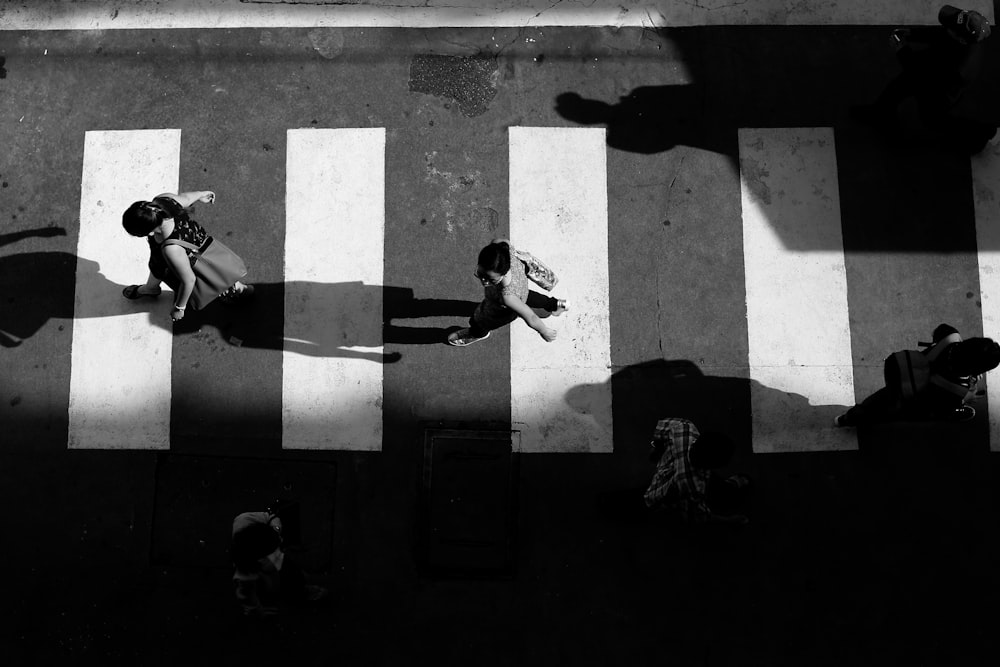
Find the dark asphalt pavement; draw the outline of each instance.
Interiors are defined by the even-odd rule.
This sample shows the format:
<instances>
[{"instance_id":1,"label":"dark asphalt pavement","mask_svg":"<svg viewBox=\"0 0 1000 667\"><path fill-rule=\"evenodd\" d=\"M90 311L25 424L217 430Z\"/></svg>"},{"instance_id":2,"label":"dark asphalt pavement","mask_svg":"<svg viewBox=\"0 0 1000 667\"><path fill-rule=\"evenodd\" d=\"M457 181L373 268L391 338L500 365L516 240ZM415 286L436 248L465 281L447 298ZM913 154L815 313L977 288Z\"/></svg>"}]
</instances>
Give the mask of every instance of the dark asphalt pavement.
<instances>
[{"instance_id":1,"label":"dark asphalt pavement","mask_svg":"<svg viewBox=\"0 0 1000 667\"><path fill-rule=\"evenodd\" d=\"M292 658L301 664L610 665L994 665L997 648L998 459L988 451L985 410L969 425L886 425L862 431L860 452L752 455L737 140L738 127L835 127L853 348L859 385L878 375L887 340L924 338L942 321L970 336L982 333L969 161L921 132L909 108L902 142L850 122L847 107L873 98L896 69L884 28L790 28L398 30L241 30L0 33L0 138L0 329L12 335L0 350L0 498L7 510L3 551L8 576L0 643L8 664L261 664ZM384 366L384 440L382 453L306 453L281 450L281 355L274 348L227 345L233 331L280 326L286 129L309 127L387 127L385 284L424 298L476 300L479 289L469 274L478 248L507 227L507 127L573 126L591 109L581 100L601 100L617 107L607 135L615 453L608 455L524 455L504 460L506 480L491 488L511 489L509 533L487 537L512 546L504 573L428 572L424 511L442 489L425 485L425 424L507 425L509 418L509 335L502 331L455 362L455 350L442 345L389 343L401 360ZM173 342L171 451L67 451L66 433L83 139L86 130L182 128L181 188L216 190L219 203L201 216L212 232L237 244L258 282L276 293L245 312L219 316ZM691 530L643 509L639 493L653 472L644 450L657 417L684 416L733 434L742 446L733 467L755 478L751 525L735 530ZM302 508L301 546L291 550L333 590L328 605L288 609L272 622L246 623L232 597L225 550L233 514L261 508L275 496L295 498ZM996 118L996 84L981 85L964 101L963 115ZM444 459L454 483L481 472ZM459 324L452 316L423 319L427 329ZM987 75L994 82L1000 42L992 42Z\"/></svg>"}]
</instances>

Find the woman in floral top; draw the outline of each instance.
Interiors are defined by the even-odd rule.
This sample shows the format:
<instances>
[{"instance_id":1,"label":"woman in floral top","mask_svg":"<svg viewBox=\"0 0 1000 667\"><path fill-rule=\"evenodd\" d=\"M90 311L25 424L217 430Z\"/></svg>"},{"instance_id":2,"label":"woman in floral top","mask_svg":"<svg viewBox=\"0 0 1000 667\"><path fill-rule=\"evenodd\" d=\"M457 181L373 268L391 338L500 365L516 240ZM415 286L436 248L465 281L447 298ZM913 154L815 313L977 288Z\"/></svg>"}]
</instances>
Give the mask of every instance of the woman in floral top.
<instances>
[{"instance_id":1,"label":"woman in floral top","mask_svg":"<svg viewBox=\"0 0 1000 667\"><path fill-rule=\"evenodd\" d=\"M447 343L454 346L466 346L488 337L491 331L505 326L520 317L547 342L555 341L557 335L556 331L546 326L543 320L536 315L532 308L541 308L559 316L568 309L567 301L542 295L529 289L529 281L524 262L515 256L514 250L508 239L495 239L480 252L475 275L484 287L484 299L477 307L470 319L470 327L449 334Z\"/></svg>"},{"instance_id":2,"label":"woman in floral top","mask_svg":"<svg viewBox=\"0 0 1000 667\"><path fill-rule=\"evenodd\" d=\"M189 217L187 209L195 202L214 203L216 193L209 191L196 191L178 194L164 193L154 198L152 202L136 201L123 213L123 226L128 233L137 237L146 236L150 251L149 267L150 273L145 285L130 285L123 290L123 295L130 300L146 297L156 298L161 292L160 283L165 281L175 293L175 300L170 319L176 322L183 319L187 304L195 287L196 277L193 269L197 256L191 251L175 244L163 245L169 239L176 239L201 247L209 236L202 226ZM238 281L219 296L227 300L252 295L253 287Z\"/></svg>"}]
</instances>

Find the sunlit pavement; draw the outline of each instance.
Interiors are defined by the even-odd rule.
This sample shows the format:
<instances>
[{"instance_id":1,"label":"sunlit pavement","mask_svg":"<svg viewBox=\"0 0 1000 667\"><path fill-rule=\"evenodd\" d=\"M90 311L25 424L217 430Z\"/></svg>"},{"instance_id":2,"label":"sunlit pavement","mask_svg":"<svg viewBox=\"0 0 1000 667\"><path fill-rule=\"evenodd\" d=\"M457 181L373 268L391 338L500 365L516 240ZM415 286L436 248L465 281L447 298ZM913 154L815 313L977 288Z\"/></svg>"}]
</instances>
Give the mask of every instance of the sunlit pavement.
<instances>
[{"instance_id":1,"label":"sunlit pavement","mask_svg":"<svg viewBox=\"0 0 1000 667\"><path fill-rule=\"evenodd\" d=\"M837 200L841 222L839 249L809 221L774 229L782 248L794 256L839 258L847 312L827 315L844 323L857 398L877 387L885 354L925 339L940 321L973 336L984 332L980 270L989 252L976 222L983 189L972 186L981 164L921 135L909 108L902 146L848 120L849 104L871 100L896 69L883 26L380 28L359 26L0 32L1 210L0 480L8 518L9 617L1 634L16 664L197 664L292 657L318 663L799 665L892 664L992 664L995 648L996 465L985 400L972 424L889 425L860 432L850 447L810 447L831 437L827 426L793 452L763 453L751 440L782 432L801 415L842 409L761 382L752 367L744 196L777 169L748 178L744 128L830 128L837 185L821 192ZM505 330L463 351L423 341L465 319L452 313L401 319L381 352L400 356L382 367L381 451L287 449L282 440L283 365L289 129L385 128L383 309L423 299L475 301L474 256L488 239L512 231L510 128L606 128L607 251L613 453L525 452L465 468L425 449L425 425L507 429L511 420L512 334ZM180 129L179 188L215 190L218 203L196 207L196 217L245 256L264 297L248 309L219 312L171 339L169 449L152 451L126 437L126 450L69 448L73 365L80 278L102 275L98 260L80 255L82 170L86 132ZM742 448L732 467L755 478L747 528L692 533L642 509L638 494L652 473L645 449L656 418L681 415L733 434ZM287 610L273 623L246 625L231 596L226 550L232 515L261 507L278 495L301 505L301 557L334 591L328 606ZM442 528L426 514L456 489L479 496ZM965 113L994 117L996 90L983 84L966 101ZM469 540L480 546L462 551L427 539L433 527ZM584 411L604 389L582 385L566 401ZM120 237L119 212L109 212L106 233ZM773 202L807 199L804 192L774 192Z\"/></svg>"}]
</instances>

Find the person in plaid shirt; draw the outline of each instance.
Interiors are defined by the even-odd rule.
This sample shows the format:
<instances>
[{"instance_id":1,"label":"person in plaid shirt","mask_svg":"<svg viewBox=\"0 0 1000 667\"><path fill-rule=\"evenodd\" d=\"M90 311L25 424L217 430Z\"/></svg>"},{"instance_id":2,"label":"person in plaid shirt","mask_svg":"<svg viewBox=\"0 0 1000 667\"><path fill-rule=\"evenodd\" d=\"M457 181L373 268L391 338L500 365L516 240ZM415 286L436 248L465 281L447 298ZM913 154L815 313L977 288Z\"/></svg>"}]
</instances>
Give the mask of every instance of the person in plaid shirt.
<instances>
[{"instance_id":1,"label":"person in plaid shirt","mask_svg":"<svg viewBox=\"0 0 1000 667\"><path fill-rule=\"evenodd\" d=\"M738 474L724 479L714 470L728 464L736 446L725 434L708 432L702 435L691 421L678 418L667 418L659 421L653 435L651 458L657 466L652 480L644 495L645 504L651 509L670 508L676 510L689 523L722 522L744 524L748 522L747 517L735 511L744 499L749 486L749 479Z\"/></svg>"}]
</instances>

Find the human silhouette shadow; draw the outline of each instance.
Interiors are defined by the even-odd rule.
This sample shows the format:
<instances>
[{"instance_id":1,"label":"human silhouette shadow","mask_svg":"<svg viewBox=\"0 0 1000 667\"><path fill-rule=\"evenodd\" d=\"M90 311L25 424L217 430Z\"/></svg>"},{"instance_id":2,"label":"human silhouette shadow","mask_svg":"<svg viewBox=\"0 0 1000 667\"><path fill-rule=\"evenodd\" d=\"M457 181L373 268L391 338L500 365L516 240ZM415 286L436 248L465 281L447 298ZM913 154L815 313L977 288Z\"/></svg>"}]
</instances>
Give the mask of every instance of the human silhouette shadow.
<instances>
[{"instance_id":1,"label":"human silhouette shadow","mask_svg":"<svg viewBox=\"0 0 1000 667\"><path fill-rule=\"evenodd\" d=\"M149 304L136 305L120 297L122 286L101 276L98 263L65 252L31 252L0 257L0 320L0 346L14 348L35 335L51 318L72 319L81 315L75 311L74 297L77 274L92 282L104 281L101 291L115 292L124 303L105 308L103 306L85 316L94 317L118 315L145 309L151 311ZM167 317L167 309L161 315Z\"/></svg>"},{"instance_id":2,"label":"human silhouette shadow","mask_svg":"<svg viewBox=\"0 0 1000 667\"><path fill-rule=\"evenodd\" d=\"M304 281L289 281L282 283L254 283L255 293L245 304L228 305L217 300L201 311L185 317L174 329L177 334L191 333L206 325L216 328L229 343L243 347L289 352L308 356L364 359L384 363L394 363L402 358L401 353L364 349L381 347L385 344L443 344L448 333L458 327L416 327L395 325L392 320L435 317L469 317L476 306L475 302L439 299L415 299L412 288L366 284L360 281L335 283L316 283ZM382 304L382 322L370 315L378 311L380 299ZM286 313L308 313L307 317L287 317Z\"/></svg>"},{"instance_id":3,"label":"human silhouette shadow","mask_svg":"<svg viewBox=\"0 0 1000 667\"><path fill-rule=\"evenodd\" d=\"M604 101L584 98L574 91L557 95L555 110L563 118L582 125L607 125L607 145L620 150L644 154L660 153L680 145L700 146L724 154L728 149L704 123L702 96L700 86L694 85L639 86L613 104Z\"/></svg>"},{"instance_id":4,"label":"human silhouette shadow","mask_svg":"<svg viewBox=\"0 0 1000 667\"><path fill-rule=\"evenodd\" d=\"M36 333L48 320L50 316L71 318L73 308L73 283L77 260L73 254L57 252L32 252L0 257L0 340L0 347L16 347ZM66 235L66 229L59 227L47 227L0 234L0 248L30 238L45 238Z\"/></svg>"},{"instance_id":5,"label":"human silhouette shadow","mask_svg":"<svg viewBox=\"0 0 1000 667\"><path fill-rule=\"evenodd\" d=\"M0 346L15 347L34 335L52 318L68 319L116 316L139 312L148 313L151 326L167 329L178 335L192 334L205 326L216 328L229 343L241 347L290 352L307 356L353 358L388 363L400 360L400 352L385 353L375 349L386 343L413 344L443 343L450 328L394 326L391 320L439 316L470 316L475 302L432 299L414 299L410 288L367 285L361 282L319 283L300 281L255 284L255 295L243 303L229 305L217 299L200 311L189 310L183 321L173 324L169 318L170 293L165 291L158 299L127 300L120 294L126 286L105 278L97 262L65 252L32 252L0 257ZM79 305L74 302L77 280L90 284L88 292L99 296ZM0 243L8 244L27 237L56 235L43 231L0 235ZM308 312L307 317L285 318L286 301L293 312ZM383 321L371 316L384 298Z\"/></svg>"},{"instance_id":6,"label":"human silhouette shadow","mask_svg":"<svg viewBox=\"0 0 1000 667\"><path fill-rule=\"evenodd\" d=\"M796 437L809 438L813 429L816 438L839 438L832 428L833 418L848 408L842 405L812 405L805 396L767 387L759 382L742 377L705 375L696 364L688 360L654 360L627 366L611 376L615 454L629 456L644 453L657 421L668 416L689 419L701 428L724 432L742 446L741 452L749 455L754 434L751 416L751 395L758 405L767 405L768 413L791 416L787 422L775 425L773 431L759 429L756 435L784 444L782 429L786 428ZM565 397L567 404L581 412L590 413L589 406L608 392L605 384L585 384L570 388ZM801 450L808 450L812 441L802 443Z\"/></svg>"},{"instance_id":7,"label":"human silhouette shadow","mask_svg":"<svg viewBox=\"0 0 1000 667\"><path fill-rule=\"evenodd\" d=\"M392 321L397 320L443 317L469 319L478 302L446 299L415 299L413 289L386 285L383 289L383 317L384 321L383 336L385 342L393 344L433 344L444 343L448 334L464 325L443 327L437 326L424 327L404 326L397 325Z\"/></svg>"},{"instance_id":8,"label":"human silhouette shadow","mask_svg":"<svg viewBox=\"0 0 1000 667\"><path fill-rule=\"evenodd\" d=\"M229 343L243 347L289 352L308 356L364 359L384 363L394 363L402 358L401 353L372 350L385 344L428 344L443 343L450 328L396 326L392 320L441 316L470 316L476 304L465 301L434 299L414 299L410 288L366 284L360 281L333 283L316 283L304 281L290 281L282 283L254 283L255 293L245 304L228 305L217 300L201 311L187 316L174 330L183 335L206 325L216 328ZM371 315L378 312L381 299L382 321ZM286 317L290 314L304 313L308 316Z\"/></svg>"}]
</instances>

